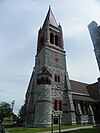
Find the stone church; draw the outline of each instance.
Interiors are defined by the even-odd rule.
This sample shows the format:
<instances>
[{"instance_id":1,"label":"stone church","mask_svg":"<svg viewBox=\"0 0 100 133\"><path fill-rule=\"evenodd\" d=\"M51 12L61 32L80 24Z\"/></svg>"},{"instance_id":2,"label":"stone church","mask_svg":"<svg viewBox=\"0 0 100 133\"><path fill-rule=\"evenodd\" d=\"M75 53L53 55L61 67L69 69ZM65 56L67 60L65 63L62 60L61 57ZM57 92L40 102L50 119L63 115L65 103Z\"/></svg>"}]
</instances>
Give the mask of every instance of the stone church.
<instances>
[{"instance_id":1,"label":"stone church","mask_svg":"<svg viewBox=\"0 0 100 133\"><path fill-rule=\"evenodd\" d=\"M23 121L25 126L32 127L49 127L52 123L57 124L60 120L61 125L86 124L84 123L95 123L95 117L96 109L95 105L100 96L98 92L100 87L97 81L95 88L91 85L83 83L77 81L69 80L66 63L66 51L64 50L63 35L62 28L60 24L58 25L52 11L50 7L49 8L47 15L45 19L42 27L38 32L37 50L35 62L35 66L32 73L28 88L26 94L25 105L24 120ZM96 88L97 90L95 96L94 94L94 89Z\"/></svg>"}]
</instances>

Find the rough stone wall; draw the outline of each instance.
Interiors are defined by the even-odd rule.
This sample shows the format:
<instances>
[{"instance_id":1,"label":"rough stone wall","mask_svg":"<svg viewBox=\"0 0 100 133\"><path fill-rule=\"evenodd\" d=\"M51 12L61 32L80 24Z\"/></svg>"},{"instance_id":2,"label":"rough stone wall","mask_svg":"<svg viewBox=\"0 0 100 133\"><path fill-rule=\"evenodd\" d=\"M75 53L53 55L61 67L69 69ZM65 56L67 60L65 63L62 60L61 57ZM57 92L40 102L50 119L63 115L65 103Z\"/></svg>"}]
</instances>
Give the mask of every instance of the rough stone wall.
<instances>
[{"instance_id":1,"label":"rough stone wall","mask_svg":"<svg viewBox=\"0 0 100 133\"><path fill-rule=\"evenodd\" d=\"M61 114L61 124L65 125L68 124L73 124L77 123L75 121L75 116L73 102L71 91L70 84L68 81L69 81L69 79L66 69L66 65L65 54L64 50L63 52L54 50L53 48L53 50L49 48L48 50L48 47L45 51L45 58L46 62L45 63L47 67L48 65L48 68L52 74L52 101L57 100L62 100L63 104L63 110L64 112L64 108L66 112L67 110L68 112L63 114L63 112ZM60 76L60 82L58 83L55 82L54 79L55 74L59 74ZM56 63L55 58L59 59L58 60ZM67 83L67 87L66 85Z\"/></svg>"},{"instance_id":2,"label":"rough stone wall","mask_svg":"<svg viewBox=\"0 0 100 133\"><path fill-rule=\"evenodd\" d=\"M52 107L51 91L51 87L48 85L41 85L37 86L35 94L35 99L34 97L35 103L35 110L34 125L32 126L37 127L44 127L49 126L51 125L51 121Z\"/></svg>"},{"instance_id":3,"label":"rough stone wall","mask_svg":"<svg viewBox=\"0 0 100 133\"><path fill-rule=\"evenodd\" d=\"M45 51L43 47L37 56L36 54L35 67L35 77L36 79L37 75L42 68L44 67L45 63Z\"/></svg>"},{"instance_id":4,"label":"rough stone wall","mask_svg":"<svg viewBox=\"0 0 100 133\"><path fill-rule=\"evenodd\" d=\"M58 48L58 50L55 49L56 45L54 48L52 45L52 48L48 45L45 50L45 65L47 66L51 66L55 68L55 69L58 68L61 70L66 70L66 66L65 53L64 51L60 52Z\"/></svg>"},{"instance_id":5,"label":"rough stone wall","mask_svg":"<svg viewBox=\"0 0 100 133\"><path fill-rule=\"evenodd\" d=\"M35 107L35 114L34 125L32 126L37 127L47 127L51 125L51 113L52 115L51 110L51 103L49 102L44 101L46 102L38 102Z\"/></svg>"},{"instance_id":6,"label":"rough stone wall","mask_svg":"<svg viewBox=\"0 0 100 133\"><path fill-rule=\"evenodd\" d=\"M25 108L25 112L26 116L25 117L24 115L25 119L24 125L28 127L32 127L33 125L33 118L34 120L33 115L34 101L34 72L33 70L32 74L29 84L28 89L26 95Z\"/></svg>"}]
</instances>

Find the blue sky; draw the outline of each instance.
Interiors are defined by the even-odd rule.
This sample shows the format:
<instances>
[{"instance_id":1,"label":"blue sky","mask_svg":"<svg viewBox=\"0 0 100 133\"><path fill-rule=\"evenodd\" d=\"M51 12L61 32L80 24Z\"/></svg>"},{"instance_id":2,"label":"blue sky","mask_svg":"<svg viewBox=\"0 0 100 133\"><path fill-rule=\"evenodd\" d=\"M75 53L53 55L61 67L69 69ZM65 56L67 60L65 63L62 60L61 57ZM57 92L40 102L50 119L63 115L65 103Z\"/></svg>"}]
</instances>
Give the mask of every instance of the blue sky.
<instances>
[{"instance_id":1,"label":"blue sky","mask_svg":"<svg viewBox=\"0 0 100 133\"><path fill-rule=\"evenodd\" d=\"M91 40L88 30L87 26L93 19L100 25L100 4L99 0L83 0L85 1L77 0L39 0L0 0L0 102L5 101L10 103L15 100L14 112L17 113L22 104L24 103L25 95L34 64L35 57L36 53L37 43L37 34L39 29L42 25L48 10L50 4L54 14L54 15L58 23L60 22L63 28L64 42L66 53L67 67L70 79L72 79L88 83L92 83L96 81L99 76L99 72L97 64L93 50L93 46Z\"/></svg>"}]
</instances>

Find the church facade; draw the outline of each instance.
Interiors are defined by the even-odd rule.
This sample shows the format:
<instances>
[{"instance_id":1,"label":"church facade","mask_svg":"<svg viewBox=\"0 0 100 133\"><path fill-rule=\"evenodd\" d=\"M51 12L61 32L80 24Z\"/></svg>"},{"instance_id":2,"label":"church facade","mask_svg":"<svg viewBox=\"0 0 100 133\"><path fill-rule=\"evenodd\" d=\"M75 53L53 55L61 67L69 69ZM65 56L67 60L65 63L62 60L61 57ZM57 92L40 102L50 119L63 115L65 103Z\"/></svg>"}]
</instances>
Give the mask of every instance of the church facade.
<instances>
[{"instance_id":1,"label":"church facade","mask_svg":"<svg viewBox=\"0 0 100 133\"><path fill-rule=\"evenodd\" d=\"M62 28L60 24L58 26L56 20L50 7L49 8L49 9L46 17L42 27L39 31L38 33L37 50L35 62L35 66L33 70L29 84L26 95L25 104L25 106L24 125L30 127L47 127L51 126L52 122L56 124L60 121L61 125L67 125L91 123L95 123L95 107L96 99L91 96L90 95L89 89L89 85L87 84L71 80L69 80L66 63L66 51L65 53L64 48L63 37Z\"/></svg>"}]
</instances>

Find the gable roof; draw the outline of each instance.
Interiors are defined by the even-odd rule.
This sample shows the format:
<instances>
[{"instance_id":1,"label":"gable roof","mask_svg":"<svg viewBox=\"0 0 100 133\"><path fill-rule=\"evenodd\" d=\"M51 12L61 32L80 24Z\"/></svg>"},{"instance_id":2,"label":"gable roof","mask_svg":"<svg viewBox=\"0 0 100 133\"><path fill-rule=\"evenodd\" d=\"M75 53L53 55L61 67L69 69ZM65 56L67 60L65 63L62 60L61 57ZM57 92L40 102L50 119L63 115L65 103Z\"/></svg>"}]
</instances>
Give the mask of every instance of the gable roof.
<instances>
[{"instance_id":1,"label":"gable roof","mask_svg":"<svg viewBox=\"0 0 100 133\"><path fill-rule=\"evenodd\" d=\"M43 75L50 75L48 76L52 77L51 73L48 71L46 67L41 68L43 69L38 73L38 76Z\"/></svg>"},{"instance_id":2,"label":"gable roof","mask_svg":"<svg viewBox=\"0 0 100 133\"><path fill-rule=\"evenodd\" d=\"M87 88L88 84L76 81L72 80L70 80L71 88L72 88L72 92L80 93L89 95Z\"/></svg>"},{"instance_id":3,"label":"gable roof","mask_svg":"<svg viewBox=\"0 0 100 133\"><path fill-rule=\"evenodd\" d=\"M89 93L88 88L87 89L88 84L76 81L72 80L70 80L71 87L72 91L72 96L74 100L78 100L87 101L95 101L93 102L97 101L91 97Z\"/></svg>"}]
</instances>

